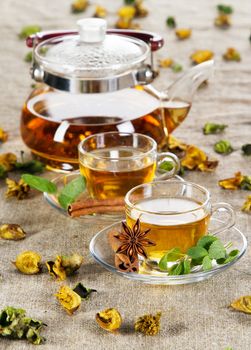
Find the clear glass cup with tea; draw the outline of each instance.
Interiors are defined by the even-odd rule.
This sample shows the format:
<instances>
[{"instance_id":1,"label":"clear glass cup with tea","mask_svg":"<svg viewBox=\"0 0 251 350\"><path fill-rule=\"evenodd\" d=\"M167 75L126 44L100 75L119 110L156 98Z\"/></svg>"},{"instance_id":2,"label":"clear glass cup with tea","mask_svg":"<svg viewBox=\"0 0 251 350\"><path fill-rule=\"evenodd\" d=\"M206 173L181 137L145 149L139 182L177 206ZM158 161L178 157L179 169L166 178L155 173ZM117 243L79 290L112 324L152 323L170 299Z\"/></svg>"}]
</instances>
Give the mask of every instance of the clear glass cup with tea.
<instances>
[{"instance_id":1,"label":"clear glass cup with tea","mask_svg":"<svg viewBox=\"0 0 251 350\"><path fill-rule=\"evenodd\" d=\"M88 192L92 198L103 199L124 197L130 189L141 184L151 182L155 178L165 180L175 175L179 171L180 165L179 159L173 154L169 152L157 153L157 142L150 137L142 134L117 132L109 132L105 133L101 133L89 136L78 145L80 173L86 178ZM158 164L164 161L169 161L173 165L171 170L157 175Z\"/></svg>"},{"instance_id":2,"label":"clear glass cup with tea","mask_svg":"<svg viewBox=\"0 0 251 350\"><path fill-rule=\"evenodd\" d=\"M147 237L157 245L145 248L147 255L146 265L156 268L161 257L169 250L173 248L179 248L184 253L191 247L195 245L201 237L208 233L210 219L214 213L219 212L221 215L223 210L229 219L225 221L220 221L219 226L213 231L210 230L210 234L215 234L233 226L235 222L235 215L234 211L230 205L226 203L222 203L212 204L209 191L205 188L199 185L190 182L173 180L167 181L158 181L140 185L130 190L125 197L126 222L131 228L139 218L141 230L151 229Z\"/></svg>"}]
</instances>

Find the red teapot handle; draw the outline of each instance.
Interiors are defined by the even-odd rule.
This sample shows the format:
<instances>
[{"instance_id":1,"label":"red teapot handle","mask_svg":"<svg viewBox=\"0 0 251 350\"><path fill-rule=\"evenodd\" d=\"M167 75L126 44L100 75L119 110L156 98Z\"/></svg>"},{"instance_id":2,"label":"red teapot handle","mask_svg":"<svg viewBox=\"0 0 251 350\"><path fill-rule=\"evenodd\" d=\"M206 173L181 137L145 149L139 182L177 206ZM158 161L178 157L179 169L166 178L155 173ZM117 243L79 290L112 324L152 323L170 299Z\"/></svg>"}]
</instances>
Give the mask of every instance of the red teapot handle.
<instances>
[{"instance_id":1,"label":"red teapot handle","mask_svg":"<svg viewBox=\"0 0 251 350\"><path fill-rule=\"evenodd\" d=\"M155 51L159 50L164 44L164 40L160 35L153 33L149 32L132 30L112 29L108 29L106 34L116 34L128 36L133 37L140 39L145 42L150 46L152 52ZM37 44L48 39L66 35L75 35L79 33L75 30L68 30L64 31L58 30L60 31L49 31L39 32L35 34L28 36L26 40L26 44L28 47L32 47Z\"/></svg>"}]
</instances>

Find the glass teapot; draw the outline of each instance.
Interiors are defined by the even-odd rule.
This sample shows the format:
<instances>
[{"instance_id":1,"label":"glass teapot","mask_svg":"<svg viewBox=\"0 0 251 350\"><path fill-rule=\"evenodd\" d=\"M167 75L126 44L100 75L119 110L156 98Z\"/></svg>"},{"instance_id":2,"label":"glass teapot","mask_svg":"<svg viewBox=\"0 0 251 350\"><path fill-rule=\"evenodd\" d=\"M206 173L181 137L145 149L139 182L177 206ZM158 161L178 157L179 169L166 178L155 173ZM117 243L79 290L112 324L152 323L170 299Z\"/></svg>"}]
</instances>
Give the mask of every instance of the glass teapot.
<instances>
[{"instance_id":1,"label":"glass teapot","mask_svg":"<svg viewBox=\"0 0 251 350\"><path fill-rule=\"evenodd\" d=\"M77 146L81 140L94 133L110 131L139 132L150 136L156 140L160 150L167 145L167 137L186 117L190 108L194 92L201 83L209 78L212 68L212 61L201 64L193 68L165 91L159 92L149 84L154 80L155 74L153 66L153 52L163 47L163 39L155 34L139 31L107 29L105 20L90 18L77 21L78 31L41 32L27 38L27 45L33 48L33 59L31 73L34 80L38 83L23 106L21 121L21 134L24 142L31 149L32 153L44 161L48 168L56 170L69 171L78 167L78 157ZM151 64L147 66L146 61L150 56Z\"/></svg>"}]
</instances>

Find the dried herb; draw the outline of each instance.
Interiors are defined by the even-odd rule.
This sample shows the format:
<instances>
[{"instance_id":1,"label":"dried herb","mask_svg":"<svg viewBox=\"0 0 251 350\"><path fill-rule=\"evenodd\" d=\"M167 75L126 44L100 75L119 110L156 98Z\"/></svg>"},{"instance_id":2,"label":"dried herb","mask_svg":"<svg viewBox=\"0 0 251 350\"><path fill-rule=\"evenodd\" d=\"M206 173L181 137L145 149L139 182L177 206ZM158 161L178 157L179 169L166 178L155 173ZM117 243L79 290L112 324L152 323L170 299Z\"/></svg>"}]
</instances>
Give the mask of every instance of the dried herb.
<instances>
[{"instance_id":1,"label":"dried herb","mask_svg":"<svg viewBox=\"0 0 251 350\"><path fill-rule=\"evenodd\" d=\"M175 33L178 39L182 40L186 39L190 37L192 33L192 30L187 28L179 28L181 29L177 29L176 28Z\"/></svg>"},{"instance_id":2,"label":"dried herb","mask_svg":"<svg viewBox=\"0 0 251 350\"><path fill-rule=\"evenodd\" d=\"M24 230L19 225L15 224L4 224L0 226L0 236L2 239L9 240L20 240L25 238L26 234Z\"/></svg>"},{"instance_id":3,"label":"dried herb","mask_svg":"<svg viewBox=\"0 0 251 350\"><path fill-rule=\"evenodd\" d=\"M8 306L1 311L0 316L0 336L12 339L25 339L29 342L35 345L39 345L45 341L45 338L40 335L41 329L42 331L43 326L47 326L41 321L37 320L27 317L25 310Z\"/></svg>"},{"instance_id":4,"label":"dried herb","mask_svg":"<svg viewBox=\"0 0 251 350\"><path fill-rule=\"evenodd\" d=\"M194 64L199 64L203 62L207 61L213 58L214 54L212 51L208 50L196 50L190 57L191 59Z\"/></svg>"},{"instance_id":5,"label":"dried herb","mask_svg":"<svg viewBox=\"0 0 251 350\"><path fill-rule=\"evenodd\" d=\"M234 301L230 304L231 307L236 310L242 312L249 314L251 314L251 296L243 296L238 299Z\"/></svg>"},{"instance_id":6,"label":"dried herb","mask_svg":"<svg viewBox=\"0 0 251 350\"><path fill-rule=\"evenodd\" d=\"M180 275L189 274L194 266L201 265L203 271L208 271L212 269L214 260L219 264L224 264L228 263L233 260L238 256L239 252L237 249L233 250L228 253L226 249L233 244L230 243L225 247L217 236L205 235L198 241L196 246L192 247L187 250L186 254L182 253L179 248L174 248L166 252L163 256L159 262L158 266L161 271L167 271L169 275Z\"/></svg>"},{"instance_id":7,"label":"dried herb","mask_svg":"<svg viewBox=\"0 0 251 350\"><path fill-rule=\"evenodd\" d=\"M124 3L127 5L134 5L135 4L135 0L124 0Z\"/></svg>"},{"instance_id":8,"label":"dried herb","mask_svg":"<svg viewBox=\"0 0 251 350\"><path fill-rule=\"evenodd\" d=\"M56 257L55 261L48 261L47 260L46 265L50 274L57 279L62 281L66 279L66 277L71 275L79 269L82 264L83 260L82 256L76 253L74 253L74 254L66 256L65 255L59 256Z\"/></svg>"},{"instance_id":9,"label":"dried herb","mask_svg":"<svg viewBox=\"0 0 251 350\"><path fill-rule=\"evenodd\" d=\"M144 335L148 335L153 336L158 334L160 330L160 323L161 313L159 312L155 315L151 315L153 314L147 315L145 315L140 317L136 320L134 328L135 328L135 331L143 333Z\"/></svg>"},{"instance_id":10,"label":"dried herb","mask_svg":"<svg viewBox=\"0 0 251 350\"><path fill-rule=\"evenodd\" d=\"M22 200L26 198L27 197L30 190L30 186L21 179L17 182L11 179L7 178L6 181L7 186L7 190L5 194L6 198L15 197L20 200Z\"/></svg>"},{"instance_id":11,"label":"dried herb","mask_svg":"<svg viewBox=\"0 0 251 350\"><path fill-rule=\"evenodd\" d=\"M176 28L177 24L176 26L176 22L175 17L171 16L169 16L170 17L167 17L166 21L166 25L170 28L172 28L170 29Z\"/></svg>"},{"instance_id":12,"label":"dried herb","mask_svg":"<svg viewBox=\"0 0 251 350\"><path fill-rule=\"evenodd\" d=\"M114 308L110 308L105 310L104 310L96 314L96 321L100 327L107 331L113 332L114 331L118 330L121 326L122 322L122 318L119 312L119 311Z\"/></svg>"},{"instance_id":13,"label":"dried herb","mask_svg":"<svg viewBox=\"0 0 251 350\"><path fill-rule=\"evenodd\" d=\"M216 134L220 133L224 131L227 126L228 128L228 126L224 124L220 124L212 123L209 122L205 124L203 128L203 133L206 135L212 134Z\"/></svg>"},{"instance_id":14,"label":"dried herb","mask_svg":"<svg viewBox=\"0 0 251 350\"><path fill-rule=\"evenodd\" d=\"M88 299L90 297L91 293L96 292L98 291L94 289L92 289L86 288L82 283L78 283L73 289L74 292L78 294L81 298L82 299Z\"/></svg>"},{"instance_id":15,"label":"dried herb","mask_svg":"<svg viewBox=\"0 0 251 350\"><path fill-rule=\"evenodd\" d=\"M134 6L124 6L119 9L118 14L119 18L115 26L120 29L136 29L135 26L132 21L136 14L136 10Z\"/></svg>"},{"instance_id":16,"label":"dried herb","mask_svg":"<svg viewBox=\"0 0 251 350\"><path fill-rule=\"evenodd\" d=\"M16 261L12 263L16 266L16 267L21 273L30 275L32 274L36 274L40 272L41 272L41 256L37 253L33 251L26 251L21 253L16 257Z\"/></svg>"},{"instance_id":17,"label":"dried herb","mask_svg":"<svg viewBox=\"0 0 251 350\"><path fill-rule=\"evenodd\" d=\"M221 13L215 18L214 22L215 26L220 28L222 29L226 29L230 27L231 25L231 19L229 15L222 13Z\"/></svg>"},{"instance_id":18,"label":"dried herb","mask_svg":"<svg viewBox=\"0 0 251 350\"><path fill-rule=\"evenodd\" d=\"M61 206L65 209L67 209L70 204L74 202L77 197L85 190L86 184L85 178L82 176L78 176L78 177L67 184L62 190L58 196L58 200Z\"/></svg>"},{"instance_id":19,"label":"dried herb","mask_svg":"<svg viewBox=\"0 0 251 350\"><path fill-rule=\"evenodd\" d=\"M233 148L231 144L228 140L221 140L216 143L215 142L214 148L215 152L219 153L220 154L224 154L226 155L231 153L232 151L233 153Z\"/></svg>"},{"instance_id":20,"label":"dried herb","mask_svg":"<svg viewBox=\"0 0 251 350\"><path fill-rule=\"evenodd\" d=\"M234 61L239 62L241 61L241 57L239 52L234 48L228 48L226 52L222 56L225 61Z\"/></svg>"},{"instance_id":21,"label":"dried herb","mask_svg":"<svg viewBox=\"0 0 251 350\"><path fill-rule=\"evenodd\" d=\"M93 16L93 17L100 18L105 18L107 15L107 11L105 7L98 5L96 5L95 12Z\"/></svg>"},{"instance_id":22,"label":"dried herb","mask_svg":"<svg viewBox=\"0 0 251 350\"><path fill-rule=\"evenodd\" d=\"M0 179L2 179L6 178L7 174L8 174L5 168L1 165L0 166Z\"/></svg>"},{"instance_id":23,"label":"dried herb","mask_svg":"<svg viewBox=\"0 0 251 350\"><path fill-rule=\"evenodd\" d=\"M28 63L32 62L33 57L33 53L34 52L30 51L24 56L24 61Z\"/></svg>"},{"instance_id":24,"label":"dried herb","mask_svg":"<svg viewBox=\"0 0 251 350\"><path fill-rule=\"evenodd\" d=\"M247 156L251 155L251 144L246 144L242 146L242 150L244 154L245 155L249 155Z\"/></svg>"},{"instance_id":25,"label":"dried herb","mask_svg":"<svg viewBox=\"0 0 251 350\"><path fill-rule=\"evenodd\" d=\"M173 62L174 61L170 58L167 58L159 60L159 66L162 68L168 68L172 66Z\"/></svg>"},{"instance_id":26,"label":"dried herb","mask_svg":"<svg viewBox=\"0 0 251 350\"><path fill-rule=\"evenodd\" d=\"M24 182L30 186L32 188L42 192L52 193L56 193L57 192L57 188L55 184L48 180L44 178L39 177L34 175L28 174L23 174L21 178L22 178Z\"/></svg>"},{"instance_id":27,"label":"dried herb","mask_svg":"<svg viewBox=\"0 0 251 350\"><path fill-rule=\"evenodd\" d=\"M217 8L220 13L227 14L232 14L233 12L233 8L231 6L227 5L226 5L221 4L217 5Z\"/></svg>"},{"instance_id":28,"label":"dried herb","mask_svg":"<svg viewBox=\"0 0 251 350\"><path fill-rule=\"evenodd\" d=\"M234 177L221 180L218 182L219 186L225 189L234 190L239 189L244 178L244 176L240 173L242 172L239 172L235 173Z\"/></svg>"},{"instance_id":29,"label":"dried herb","mask_svg":"<svg viewBox=\"0 0 251 350\"><path fill-rule=\"evenodd\" d=\"M41 173L44 171L45 165L39 161L37 160L32 160L24 161L23 154L23 152L21 152L21 162L16 162L15 165L14 170L15 170L28 173L30 174Z\"/></svg>"},{"instance_id":30,"label":"dried herb","mask_svg":"<svg viewBox=\"0 0 251 350\"><path fill-rule=\"evenodd\" d=\"M171 66L172 71L176 73L178 73L182 71L183 69L182 65L178 63L173 63Z\"/></svg>"},{"instance_id":31,"label":"dried herb","mask_svg":"<svg viewBox=\"0 0 251 350\"><path fill-rule=\"evenodd\" d=\"M0 129L0 143L3 143L7 141L8 137L8 133L6 132L1 128Z\"/></svg>"},{"instance_id":32,"label":"dried herb","mask_svg":"<svg viewBox=\"0 0 251 350\"><path fill-rule=\"evenodd\" d=\"M76 293L69 287L65 285L66 286L61 286L59 290L55 295L62 306L66 311L69 315L71 315L80 307L81 303L81 297Z\"/></svg>"},{"instance_id":33,"label":"dried herb","mask_svg":"<svg viewBox=\"0 0 251 350\"><path fill-rule=\"evenodd\" d=\"M251 176L243 176L243 179L240 184L240 188L243 190L247 190L251 191Z\"/></svg>"},{"instance_id":34,"label":"dried herb","mask_svg":"<svg viewBox=\"0 0 251 350\"><path fill-rule=\"evenodd\" d=\"M248 212L251 212L251 196L248 196L242 207L242 211L250 213Z\"/></svg>"},{"instance_id":35,"label":"dried herb","mask_svg":"<svg viewBox=\"0 0 251 350\"><path fill-rule=\"evenodd\" d=\"M147 16L148 14L148 10L144 7L143 2L143 0L135 0L134 2L134 6L136 11L135 16L136 17L142 18Z\"/></svg>"},{"instance_id":36,"label":"dried herb","mask_svg":"<svg viewBox=\"0 0 251 350\"><path fill-rule=\"evenodd\" d=\"M11 153L2 153L4 154L0 154L0 166L3 167L6 172L13 170L15 167L16 161L17 163L17 158L15 154Z\"/></svg>"},{"instance_id":37,"label":"dried herb","mask_svg":"<svg viewBox=\"0 0 251 350\"><path fill-rule=\"evenodd\" d=\"M24 26L21 30L19 34L19 38L21 39L25 39L29 36L33 34L37 34L36 33L41 31L43 29L38 25L27 25L29 26Z\"/></svg>"},{"instance_id":38,"label":"dried herb","mask_svg":"<svg viewBox=\"0 0 251 350\"><path fill-rule=\"evenodd\" d=\"M147 258L147 256L144 247L147 247L156 245L154 242L146 238L147 234L149 233L150 229L145 230L141 231L140 225L140 221L138 218L136 222L131 229L123 220L122 223L122 232L121 232L115 236L121 243L120 247L117 249L116 253L120 254L124 254L132 261L139 255L144 256L142 257Z\"/></svg>"},{"instance_id":39,"label":"dried herb","mask_svg":"<svg viewBox=\"0 0 251 350\"><path fill-rule=\"evenodd\" d=\"M187 145L184 156L181 160L181 164L185 169L192 170L197 170L204 171L209 172L207 171L212 171L216 168L218 164L218 160L210 160L206 154L201 150L199 148L192 145Z\"/></svg>"},{"instance_id":40,"label":"dried herb","mask_svg":"<svg viewBox=\"0 0 251 350\"><path fill-rule=\"evenodd\" d=\"M85 11L87 8L89 4L89 1L87 0L74 0L71 5L71 12L75 14L85 12Z\"/></svg>"},{"instance_id":41,"label":"dried herb","mask_svg":"<svg viewBox=\"0 0 251 350\"><path fill-rule=\"evenodd\" d=\"M174 165L172 161L162 161L158 167L158 169L163 170L166 172L169 172L173 170L174 166Z\"/></svg>"}]
</instances>

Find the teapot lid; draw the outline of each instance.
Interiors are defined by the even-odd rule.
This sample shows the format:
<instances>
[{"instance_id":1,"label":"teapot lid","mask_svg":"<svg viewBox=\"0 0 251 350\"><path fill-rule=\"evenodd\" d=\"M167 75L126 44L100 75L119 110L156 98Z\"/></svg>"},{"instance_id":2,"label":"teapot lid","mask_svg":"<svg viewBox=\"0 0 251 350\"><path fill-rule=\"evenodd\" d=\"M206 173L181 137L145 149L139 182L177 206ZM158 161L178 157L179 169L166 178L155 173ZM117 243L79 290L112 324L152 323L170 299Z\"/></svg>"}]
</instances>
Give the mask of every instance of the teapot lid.
<instances>
[{"instance_id":1,"label":"teapot lid","mask_svg":"<svg viewBox=\"0 0 251 350\"><path fill-rule=\"evenodd\" d=\"M114 91L129 86L133 86L138 82L135 75L136 70L140 67L148 55L150 50L148 45L142 40L128 36L117 35L113 34L106 34L107 26L106 21L102 19L92 18L82 19L77 22L78 30L78 35L72 35L58 36L44 41L37 45L34 50L34 66L33 75L36 80L44 81L47 84L60 90L76 92L101 92Z\"/></svg>"}]
</instances>

